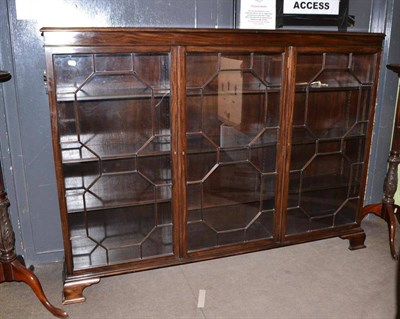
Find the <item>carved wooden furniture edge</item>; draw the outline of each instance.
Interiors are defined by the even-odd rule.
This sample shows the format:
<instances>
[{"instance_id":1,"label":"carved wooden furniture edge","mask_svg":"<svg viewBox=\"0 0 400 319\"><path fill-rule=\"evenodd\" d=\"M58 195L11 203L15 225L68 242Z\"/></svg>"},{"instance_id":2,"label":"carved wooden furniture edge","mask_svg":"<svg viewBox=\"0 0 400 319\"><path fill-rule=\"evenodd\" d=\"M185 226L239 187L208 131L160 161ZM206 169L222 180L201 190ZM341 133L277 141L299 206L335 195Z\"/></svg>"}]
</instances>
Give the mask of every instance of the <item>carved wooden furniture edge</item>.
<instances>
[{"instance_id":1,"label":"carved wooden furniture edge","mask_svg":"<svg viewBox=\"0 0 400 319\"><path fill-rule=\"evenodd\" d=\"M1 71L0 69L0 83L6 82L10 80L11 79L11 75L10 73L6 71Z\"/></svg>"},{"instance_id":2,"label":"carved wooden furniture edge","mask_svg":"<svg viewBox=\"0 0 400 319\"><path fill-rule=\"evenodd\" d=\"M26 268L22 257L15 254L15 237L8 211L8 208L10 204L6 193L0 164L0 283L5 282L23 282L29 285L39 300L48 311L58 318L67 318L68 314L63 310L52 305L48 300L45 295L39 280L31 270ZM11 74L5 71L0 71L0 84L11 79Z\"/></svg>"},{"instance_id":3,"label":"carved wooden furniture edge","mask_svg":"<svg viewBox=\"0 0 400 319\"><path fill-rule=\"evenodd\" d=\"M399 76L400 72L400 64L389 64L388 63L387 68L390 70L398 74Z\"/></svg>"},{"instance_id":4,"label":"carved wooden furniture edge","mask_svg":"<svg viewBox=\"0 0 400 319\"><path fill-rule=\"evenodd\" d=\"M389 235L389 242L391 254L396 261L399 257L394 246L396 225L396 219L395 215L399 207L399 206L395 204L394 196L397 190L398 182L398 166L400 162L400 157L399 150L395 150L397 144L395 140L399 139L394 136L393 139L390 153L388 159L388 167L386 176L384 181L383 190L384 195L380 204L371 204L364 207L360 215L360 223L366 215L371 213L383 219L387 222ZM386 68L396 73L400 78L400 64L388 64ZM395 117L396 122L399 120L398 114L399 112L399 105L400 101L398 101ZM396 132L396 128L400 123L396 123L395 124L395 128L394 135Z\"/></svg>"}]
</instances>

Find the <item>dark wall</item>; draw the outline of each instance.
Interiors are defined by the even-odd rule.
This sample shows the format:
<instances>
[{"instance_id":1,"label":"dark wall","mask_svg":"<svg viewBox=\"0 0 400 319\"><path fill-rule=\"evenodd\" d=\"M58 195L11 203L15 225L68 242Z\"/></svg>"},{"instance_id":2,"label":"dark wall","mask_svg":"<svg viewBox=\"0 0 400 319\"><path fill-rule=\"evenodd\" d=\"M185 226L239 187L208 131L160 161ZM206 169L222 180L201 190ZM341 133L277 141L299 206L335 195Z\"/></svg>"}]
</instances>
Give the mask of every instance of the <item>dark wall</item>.
<instances>
[{"instance_id":1,"label":"dark wall","mask_svg":"<svg viewBox=\"0 0 400 319\"><path fill-rule=\"evenodd\" d=\"M386 35L383 51L380 76L377 104L372 142L372 148L368 176L366 196L365 200L368 203L380 202L383 191L383 183L387 168L387 160L390 148L398 86L398 77L394 72L387 70L386 64L400 64L400 44L398 31L400 27L400 18L398 14L400 7L400 2L396 0L389 0L386 2L375 0L373 4L370 30L378 32L384 32Z\"/></svg>"},{"instance_id":2,"label":"dark wall","mask_svg":"<svg viewBox=\"0 0 400 319\"><path fill-rule=\"evenodd\" d=\"M37 263L60 260L63 258L61 231L52 151L48 103L43 83L43 72L45 68L43 44L39 29L44 26L81 26L192 27L228 28L233 26L233 0L98 0L94 1L78 0L0 0L0 69L10 70L13 75L13 80L0 86L0 147L7 190L11 204L10 211L17 239L17 252L23 255L28 263ZM356 27L352 31L381 31L387 26L386 12L381 9L395 0L350 0L350 14L356 15ZM381 144L374 136L372 159L374 165L385 165L386 155L382 156L376 153L376 148L383 152L390 142ZM368 183L367 200L373 200L381 196L381 184L377 189L372 183ZM385 167L375 168L377 184L384 178ZM391 125L389 117L378 114L378 121L385 121L382 127ZM386 139L390 138L387 132L378 132L382 124L378 124L378 131L375 136L379 135ZM389 100L386 110L394 112Z\"/></svg>"}]
</instances>

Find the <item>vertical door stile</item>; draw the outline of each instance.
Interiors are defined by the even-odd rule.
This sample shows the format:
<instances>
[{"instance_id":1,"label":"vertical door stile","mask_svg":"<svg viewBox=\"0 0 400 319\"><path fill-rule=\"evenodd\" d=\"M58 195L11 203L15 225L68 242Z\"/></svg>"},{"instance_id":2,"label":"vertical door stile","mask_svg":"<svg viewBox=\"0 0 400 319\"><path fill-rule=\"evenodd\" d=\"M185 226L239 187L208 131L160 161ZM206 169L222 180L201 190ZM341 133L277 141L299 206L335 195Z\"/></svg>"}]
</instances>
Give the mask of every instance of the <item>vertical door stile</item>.
<instances>
[{"instance_id":1,"label":"vertical door stile","mask_svg":"<svg viewBox=\"0 0 400 319\"><path fill-rule=\"evenodd\" d=\"M185 47L179 46L174 46L172 50L171 81L172 99L172 131L173 177L174 175L173 192L174 224L174 248L175 256L182 258L186 256L186 180L185 176L186 168L186 158L185 115L186 109L185 105L186 95L186 88L185 79L186 75L185 56L186 52Z\"/></svg>"},{"instance_id":2,"label":"vertical door stile","mask_svg":"<svg viewBox=\"0 0 400 319\"><path fill-rule=\"evenodd\" d=\"M278 163L277 203L277 211L275 240L279 241L283 241L286 234L286 216L289 187L289 180L291 149L292 128L295 96L296 82L296 66L297 52L296 48L291 46L285 49L285 54L284 77L283 81L281 98L282 102L281 122L280 141L281 141L279 153L281 157L279 158Z\"/></svg>"},{"instance_id":3,"label":"vertical door stile","mask_svg":"<svg viewBox=\"0 0 400 319\"><path fill-rule=\"evenodd\" d=\"M64 304L84 301L83 290L105 277L235 255L336 237L350 240L350 249L364 248L365 235L359 217L364 194L381 57L382 34L345 34L329 32L288 32L208 30L110 28L43 28L53 149L65 255Z\"/></svg>"},{"instance_id":4,"label":"vertical door stile","mask_svg":"<svg viewBox=\"0 0 400 319\"><path fill-rule=\"evenodd\" d=\"M58 116L57 107L56 88L53 60L53 53L51 48L46 48L46 80L47 92L50 103L50 117L52 133L53 152L55 160L55 171L57 178L57 187L59 203L60 215L63 231L62 230L65 259L65 268L67 275L73 275L72 248L70 238L70 229L67 216L66 202L65 193L65 189L63 181L63 173L60 140L60 136L58 126Z\"/></svg>"},{"instance_id":5,"label":"vertical door stile","mask_svg":"<svg viewBox=\"0 0 400 319\"><path fill-rule=\"evenodd\" d=\"M362 219L361 214L363 208L363 204L366 193L367 177L370 158L371 147L372 141L372 133L374 125L369 124L367 132L366 147L363 160L365 167L364 171L362 175L362 180L360 192L360 203L358 212L357 217L357 223L361 223ZM380 51L376 53L376 59L375 63L376 63L375 75L373 78L374 83L375 83L370 100L370 110L368 118L369 123L374 123L376 108L373 102L377 101L378 87L377 83L379 82L379 76L381 64L382 53Z\"/></svg>"}]
</instances>

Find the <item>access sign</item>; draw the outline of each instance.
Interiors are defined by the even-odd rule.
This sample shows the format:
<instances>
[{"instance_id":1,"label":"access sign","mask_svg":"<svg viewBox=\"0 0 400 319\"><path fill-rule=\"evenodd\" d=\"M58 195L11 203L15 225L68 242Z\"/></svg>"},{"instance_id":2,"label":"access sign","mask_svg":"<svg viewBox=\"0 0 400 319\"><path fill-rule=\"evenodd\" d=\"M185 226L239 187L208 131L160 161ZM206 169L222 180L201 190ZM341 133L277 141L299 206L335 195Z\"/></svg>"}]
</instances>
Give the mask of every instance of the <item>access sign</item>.
<instances>
[{"instance_id":1,"label":"access sign","mask_svg":"<svg viewBox=\"0 0 400 319\"><path fill-rule=\"evenodd\" d=\"M305 14L310 15L311 14L320 15L339 15L339 8L340 0L284 0L283 13L286 14Z\"/></svg>"}]
</instances>

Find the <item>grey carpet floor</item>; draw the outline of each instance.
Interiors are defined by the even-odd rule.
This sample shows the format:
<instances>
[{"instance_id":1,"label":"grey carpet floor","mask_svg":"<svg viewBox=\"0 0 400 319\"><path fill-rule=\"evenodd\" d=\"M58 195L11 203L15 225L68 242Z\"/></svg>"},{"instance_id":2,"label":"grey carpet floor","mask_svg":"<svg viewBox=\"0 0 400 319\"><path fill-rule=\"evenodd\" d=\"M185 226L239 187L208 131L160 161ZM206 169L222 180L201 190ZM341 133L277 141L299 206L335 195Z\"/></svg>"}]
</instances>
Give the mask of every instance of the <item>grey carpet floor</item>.
<instances>
[{"instance_id":1,"label":"grey carpet floor","mask_svg":"<svg viewBox=\"0 0 400 319\"><path fill-rule=\"evenodd\" d=\"M209 261L148 271L113 277L103 278L99 284L91 286L84 291L87 301L83 303L65 306L61 305L62 276L62 263L38 265L35 271L49 300L55 305L67 311L71 319L135 318L142 319L158 318L229 319L264 318L268 319L289 318L364 319L371 318L378 319L395 318L396 308L396 287L397 263L392 260L388 245L386 223L378 218L362 222L367 235L366 249L351 251L347 250L348 242L337 238ZM39 319L54 318L40 303L26 284L13 282L0 284L0 319ZM205 290L204 308L198 308L198 296L200 290Z\"/></svg>"}]
</instances>

